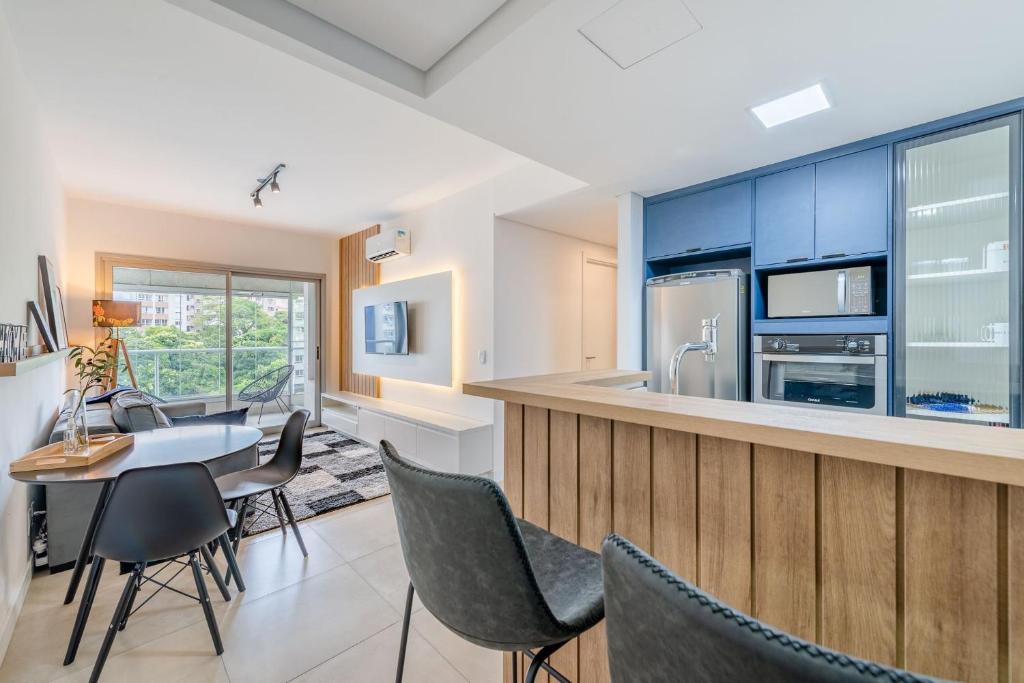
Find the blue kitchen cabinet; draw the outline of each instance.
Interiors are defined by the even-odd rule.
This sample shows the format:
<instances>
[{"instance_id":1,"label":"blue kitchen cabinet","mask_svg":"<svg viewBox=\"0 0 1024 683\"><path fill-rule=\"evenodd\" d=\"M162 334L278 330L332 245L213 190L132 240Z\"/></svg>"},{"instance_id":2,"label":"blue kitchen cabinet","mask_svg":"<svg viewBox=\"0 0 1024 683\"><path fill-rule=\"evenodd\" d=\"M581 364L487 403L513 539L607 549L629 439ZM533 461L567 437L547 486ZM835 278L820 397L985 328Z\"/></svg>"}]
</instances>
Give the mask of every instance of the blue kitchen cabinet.
<instances>
[{"instance_id":1,"label":"blue kitchen cabinet","mask_svg":"<svg viewBox=\"0 0 1024 683\"><path fill-rule=\"evenodd\" d=\"M888 185L888 147L882 146L824 161L815 165L815 258L825 258L887 251Z\"/></svg>"},{"instance_id":2,"label":"blue kitchen cabinet","mask_svg":"<svg viewBox=\"0 0 1024 683\"><path fill-rule=\"evenodd\" d=\"M751 242L752 211L752 181L744 181L671 199L646 206L646 241L645 254L648 259L710 250L724 247L746 245Z\"/></svg>"},{"instance_id":3,"label":"blue kitchen cabinet","mask_svg":"<svg viewBox=\"0 0 1024 683\"><path fill-rule=\"evenodd\" d=\"M815 165L807 165L757 178L755 184L754 259L757 266L811 260L815 254Z\"/></svg>"}]
</instances>

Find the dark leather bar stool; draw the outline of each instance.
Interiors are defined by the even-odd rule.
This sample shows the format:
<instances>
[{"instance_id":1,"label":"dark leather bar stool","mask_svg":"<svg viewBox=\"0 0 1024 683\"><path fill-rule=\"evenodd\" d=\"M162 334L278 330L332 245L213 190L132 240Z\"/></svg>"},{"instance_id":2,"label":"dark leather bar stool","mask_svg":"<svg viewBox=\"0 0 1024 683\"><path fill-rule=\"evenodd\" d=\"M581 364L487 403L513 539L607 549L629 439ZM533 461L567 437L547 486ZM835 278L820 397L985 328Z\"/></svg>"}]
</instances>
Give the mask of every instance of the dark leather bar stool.
<instances>
[{"instance_id":1,"label":"dark leather bar stool","mask_svg":"<svg viewBox=\"0 0 1024 683\"><path fill-rule=\"evenodd\" d=\"M200 463L183 463L128 470L119 475L115 481L108 501L98 522L92 566L65 659L65 666L74 660L97 590L106 560L130 564L132 568L101 646L90 680L95 683L99 678L117 632L125 628L130 615L142 608L151 597L133 610L135 600L142 585L149 582L198 600L202 606L217 655L224 651L202 570L201 556L227 599L226 587L210 554L208 544L219 543L225 554L229 567L239 572L226 533L232 526L233 512L225 509L219 492L207 467ZM190 596L144 573L147 565L160 562L176 563L192 570L198 596ZM176 559L187 556L187 562Z\"/></svg>"},{"instance_id":2,"label":"dark leather bar stool","mask_svg":"<svg viewBox=\"0 0 1024 683\"><path fill-rule=\"evenodd\" d=\"M407 596L396 680L401 682L414 592L418 592L424 607L450 630L469 642L494 650L521 652L533 659L524 680L531 683L542 668L560 681L568 680L546 662L562 646L600 621L604 615L600 556L515 517L502 491L492 480L480 477L440 473L418 467L401 458L390 443L382 440L380 450L390 484L404 558L411 580Z\"/></svg>"},{"instance_id":3,"label":"dark leather bar stool","mask_svg":"<svg viewBox=\"0 0 1024 683\"><path fill-rule=\"evenodd\" d=\"M602 548L604 571L608 649L612 681L638 683L682 680L698 682L753 681L768 683L931 683L932 679L830 650L783 633L731 608L683 580L627 540L614 534L607 537Z\"/></svg>"},{"instance_id":4,"label":"dark leather bar stool","mask_svg":"<svg viewBox=\"0 0 1024 683\"><path fill-rule=\"evenodd\" d=\"M233 548L237 554L249 508L253 508L259 512L256 519L265 514L275 514L283 534L287 534L286 521L291 526L304 557L309 556L283 488L297 475L301 465L304 431L310 415L308 410L298 409L290 415L284 427L274 456L266 463L254 468L233 473L217 478L216 482L224 501L238 509L238 521L234 533ZM273 509L257 499L267 493L271 494ZM230 583L233 573L229 568L226 581Z\"/></svg>"}]
</instances>

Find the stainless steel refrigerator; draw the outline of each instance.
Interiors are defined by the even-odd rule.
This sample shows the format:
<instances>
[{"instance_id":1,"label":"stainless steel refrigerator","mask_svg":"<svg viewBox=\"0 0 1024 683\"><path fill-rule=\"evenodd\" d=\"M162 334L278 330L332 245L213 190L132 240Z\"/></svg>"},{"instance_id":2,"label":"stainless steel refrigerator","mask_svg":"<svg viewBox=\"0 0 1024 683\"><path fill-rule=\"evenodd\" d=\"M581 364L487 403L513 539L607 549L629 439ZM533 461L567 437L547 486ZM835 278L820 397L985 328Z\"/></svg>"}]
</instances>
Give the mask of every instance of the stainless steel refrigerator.
<instances>
[{"instance_id":1,"label":"stainless steel refrigerator","mask_svg":"<svg viewBox=\"0 0 1024 683\"><path fill-rule=\"evenodd\" d=\"M741 270L708 270L654 277L646 282L647 322L646 349L648 368L652 374L648 390L663 393L676 393L684 395L733 400L748 400L749 335L748 330L748 295L747 276Z\"/></svg>"}]
</instances>

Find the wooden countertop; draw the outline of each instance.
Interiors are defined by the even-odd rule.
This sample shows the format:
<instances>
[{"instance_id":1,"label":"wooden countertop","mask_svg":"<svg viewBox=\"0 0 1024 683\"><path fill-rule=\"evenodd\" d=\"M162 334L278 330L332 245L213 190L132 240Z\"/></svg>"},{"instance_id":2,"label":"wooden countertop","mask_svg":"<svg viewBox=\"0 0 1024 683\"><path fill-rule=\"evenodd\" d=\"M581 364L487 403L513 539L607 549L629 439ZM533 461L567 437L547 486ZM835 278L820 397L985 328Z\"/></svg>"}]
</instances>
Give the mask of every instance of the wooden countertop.
<instances>
[{"instance_id":1,"label":"wooden countertop","mask_svg":"<svg viewBox=\"0 0 1024 683\"><path fill-rule=\"evenodd\" d=\"M623 390L617 387L646 380L650 374L642 371L602 370L467 383L462 386L465 394L626 422L906 468L1020 486L1024 486L1024 431L1020 430L818 410Z\"/></svg>"}]
</instances>

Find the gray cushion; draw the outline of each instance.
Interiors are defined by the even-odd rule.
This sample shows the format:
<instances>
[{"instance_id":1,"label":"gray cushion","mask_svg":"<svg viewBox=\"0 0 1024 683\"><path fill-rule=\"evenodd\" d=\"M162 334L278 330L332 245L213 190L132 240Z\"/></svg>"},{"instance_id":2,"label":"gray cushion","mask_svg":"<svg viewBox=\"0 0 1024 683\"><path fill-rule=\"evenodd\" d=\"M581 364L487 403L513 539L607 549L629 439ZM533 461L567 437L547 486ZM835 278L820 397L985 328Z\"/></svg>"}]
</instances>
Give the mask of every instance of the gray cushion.
<instances>
[{"instance_id":1,"label":"gray cushion","mask_svg":"<svg viewBox=\"0 0 1024 683\"><path fill-rule=\"evenodd\" d=\"M229 425L244 426L247 418L248 407L230 411L224 411L207 415L203 414L197 415L175 416L168 415L172 426L209 425Z\"/></svg>"},{"instance_id":2,"label":"gray cushion","mask_svg":"<svg viewBox=\"0 0 1024 683\"><path fill-rule=\"evenodd\" d=\"M121 432L128 433L153 430L153 429L171 427L170 421L164 413L146 397L140 392L134 391L121 393L112 398L110 403L112 419Z\"/></svg>"}]
</instances>

